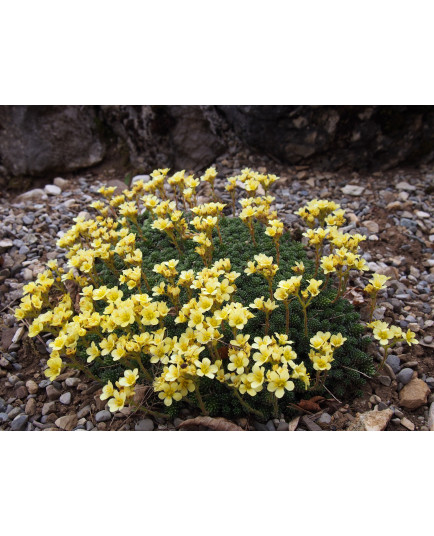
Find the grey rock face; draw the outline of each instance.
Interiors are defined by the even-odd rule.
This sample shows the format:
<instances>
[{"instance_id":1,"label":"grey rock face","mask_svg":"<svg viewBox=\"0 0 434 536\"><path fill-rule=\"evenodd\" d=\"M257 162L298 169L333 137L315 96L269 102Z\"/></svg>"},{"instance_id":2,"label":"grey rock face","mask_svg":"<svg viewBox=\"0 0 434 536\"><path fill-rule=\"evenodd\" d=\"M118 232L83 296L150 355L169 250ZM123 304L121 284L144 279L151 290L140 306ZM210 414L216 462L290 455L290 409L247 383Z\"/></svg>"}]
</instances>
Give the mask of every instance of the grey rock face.
<instances>
[{"instance_id":1,"label":"grey rock face","mask_svg":"<svg viewBox=\"0 0 434 536\"><path fill-rule=\"evenodd\" d=\"M101 161L105 153L105 147L97 131L96 114L92 106L1 106L0 111L0 159L9 174L14 176L25 175L40 176L47 172L64 171L69 171L93 165Z\"/></svg>"},{"instance_id":2,"label":"grey rock face","mask_svg":"<svg viewBox=\"0 0 434 536\"><path fill-rule=\"evenodd\" d=\"M434 159L433 146L429 143L434 127L434 112L427 107L388 106L230 106L217 106L243 141L249 145L292 164L309 161L315 161L323 166L335 169L345 165L386 168L416 157L421 158ZM422 143L426 143L424 156L420 153Z\"/></svg>"}]
</instances>

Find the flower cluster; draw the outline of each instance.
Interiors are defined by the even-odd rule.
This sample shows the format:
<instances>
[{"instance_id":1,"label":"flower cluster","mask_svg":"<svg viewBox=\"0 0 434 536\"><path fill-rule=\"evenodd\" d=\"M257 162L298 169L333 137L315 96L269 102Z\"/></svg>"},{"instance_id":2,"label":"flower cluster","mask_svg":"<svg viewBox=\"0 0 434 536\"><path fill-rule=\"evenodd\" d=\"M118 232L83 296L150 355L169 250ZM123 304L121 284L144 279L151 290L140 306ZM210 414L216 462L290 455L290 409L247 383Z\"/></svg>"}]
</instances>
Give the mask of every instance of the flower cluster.
<instances>
[{"instance_id":1,"label":"flower cluster","mask_svg":"<svg viewBox=\"0 0 434 536\"><path fill-rule=\"evenodd\" d=\"M334 368L345 371L341 364L353 354L364 357L359 329L354 322L334 323L328 312L322 313L321 303L330 306L344 293L350 270L365 270L366 266L357 249L364 236L339 232L344 222L344 211L332 201L314 200L297 212L310 227L304 235L317 252L315 265L302 253L302 246L293 242L273 207L274 198L268 192L278 177L243 169L239 176L229 178L226 190L231 198L233 215L237 210L237 188L247 197L239 199L239 218L225 215L227 204L218 200L215 188L218 171L210 167L199 179L182 171L170 175L170 169L156 169L148 182L140 181L116 196L115 188L101 187L102 200L91 203L96 215L92 219L75 218L74 224L56 243L66 249L67 268L60 268L55 261L48 262L48 269L23 288L23 297L15 317L29 322L29 336L49 336L50 355L45 375L53 381L65 367L77 368L104 385L101 396L113 413L133 404L136 385L148 384L156 394L153 403L169 408L184 400L198 406L205 414L215 393L227 392L238 407L259 417L284 411L300 392L319 392L333 377ZM375 337L387 348L399 340L415 343L413 337L373 323ZM208 203L197 204L197 191L201 183L210 184L213 200ZM376 274L365 290L374 300L385 281ZM140 408L151 414L157 414L152 406ZM338 288L332 286L332 275L337 278ZM365 372L371 370L367 355ZM348 308L341 316L352 313ZM339 350L345 344L346 353Z\"/></svg>"}]
</instances>

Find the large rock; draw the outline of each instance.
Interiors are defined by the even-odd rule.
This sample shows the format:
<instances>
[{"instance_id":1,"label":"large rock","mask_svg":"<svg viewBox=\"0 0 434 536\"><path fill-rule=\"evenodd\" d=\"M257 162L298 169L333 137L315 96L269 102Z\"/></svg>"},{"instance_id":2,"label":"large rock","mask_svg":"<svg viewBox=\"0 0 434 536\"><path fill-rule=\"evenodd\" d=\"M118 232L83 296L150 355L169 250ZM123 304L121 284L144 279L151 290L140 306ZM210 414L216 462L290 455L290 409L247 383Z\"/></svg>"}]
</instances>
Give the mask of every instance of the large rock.
<instances>
[{"instance_id":1,"label":"large rock","mask_svg":"<svg viewBox=\"0 0 434 536\"><path fill-rule=\"evenodd\" d=\"M351 424L348 429L350 431L383 431L387 426L389 422L393 415L393 411L391 409L387 409L382 411L375 411L375 410L367 412L361 414L357 413L355 420Z\"/></svg>"},{"instance_id":2,"label":"large rock","mask_svg":"<svg viewBox=\"0 0 434 536\"><path fill-rule=\"evenodd\" d=\"M96 110L93 106L0 106L0 161L8 174L14 176L39 176L49 173L68 171L91 166L102 161L105 153L105 145L99 132Z\"/></svg>"},{"instance_id":3,"label":"large rock","mask_svg":"<svg viewBox=\"0 0 434 536\"><path fill-rule=\"evenodd\" d=\"M434 109L430 106L249 106L237 106L217 106L243 141L253 147L291 164L313 162L332 169L347 166L359 168L388 168L405 162L413 163L422 161L426 162L434 159Z\"/></svg>"},{"instance_id":4,"label":"large rock","mask_svg":"<svg viewBox=\"0 0 434 536\"><path fill-rule=\"evenodd\" d=\"M222 142L212 130L204 112L200 106L168 106L167 112L173 118L174 122L173 126L170 131L170 137L173 163L176 169L196 170L204 168L213 163L216 157L223 152L224 146Z\"/></svg>"},{"instance_id":5,"label":"large rock","mask_svg":"<svg viewBox=\"0 0 434 536\"><path fill-rule=\"evenodd\" d=\"M216 128L221 120L212 106L193 106L189 105L167 106L121 106L101 106L99 112L100 121L112 132L113 137L122 148L120 155L127 154L129 162L135 166L142 167L148 171L157 167L170 167L178 170L183 169L195 171L201 170L214 162L217 156L225 150L225 144Z\"/></svg>"},{"instance_id":6,"label":"large rock","mask_svg":"<svg viewBox=\"0 0 434 536\"><path fill-rule=\"evenodd\" d=\"M422 380L418 378L413 378L408 384L403 387L399 394L400 406L407 409L414 410L422 406L427 403L428 398L430 394L430 389L426 383Z\"/></svg>"}]
</instances>

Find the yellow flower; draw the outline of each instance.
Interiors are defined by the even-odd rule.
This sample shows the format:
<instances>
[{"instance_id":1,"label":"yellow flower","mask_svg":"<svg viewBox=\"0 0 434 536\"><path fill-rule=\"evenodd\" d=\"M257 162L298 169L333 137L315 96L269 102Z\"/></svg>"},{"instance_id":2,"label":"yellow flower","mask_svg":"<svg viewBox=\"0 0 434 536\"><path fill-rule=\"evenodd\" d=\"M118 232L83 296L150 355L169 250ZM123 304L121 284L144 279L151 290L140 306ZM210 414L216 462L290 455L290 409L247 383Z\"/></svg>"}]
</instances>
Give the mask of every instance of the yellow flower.
<instances>
[{"instance_id":1,"label":"yellow flower","mask_svg":"<svg viewBox=\"0 0 434 536\"><path fill-rule=\"evenodd\" d=\"M335 335L332 335L330 340L330 344L336 348L337 348L343 345L347 339L348 338L343 337L341 333L339 333Z\"/></svg>"},{"instance_id":2,"label":"yellow flower","mask_svg":"<svg viewBox=\"0 0 434 536\"><path fill-rule=\"evenodd\" d=\"M161 391L158 396L163 400L166 406L171 406L173 400L178 401L182 399L182 394L178 391L179 385L176 381L171 383L164 383L161 387Z\"/></svg>"},{"instance_id":3,"label":"yellow flower","mask_svg":"<svg viewBox=\"0 0 434 536\"><path fill-rule=\"evenodd\" d=\"M253 389L256 389L263 385L263 384L265 380L265 369L258 364L260 363L254 363L256 364L252 367L252 371L247 377Z\"/></svg>"},{"instance_id":4,"label":"yellow flower","mask_svg":"<svg viewBox=\"0 0 434 536\"><path fill-rule=\"evenodd\" d=\"M239 375L243 374L245 367L247 367L249 363L249 360L246 353L241 350L231 355L230 358L231 363L228 366L228 370L232 371L236 371Z\"/></svg>"},{"instance_id":5,"label":"yellow flower","mask_svg":"<svg viewBox=\"0 0 434 536\"><path fill-rule=\"evenodd\" d=\"M382 289L386 288L385 284L387 280L391 278L381 274L374 273L372 278L370 281L375 290L378 291Z\"/></svg>"},{"instance_id":6,"label":"yellow flower","mask_svg":"<svg viewBox=\"0 0 434 536\"><path fill-rule=\"evenodd\" d=\"M60 375L61 370L63 363L61 358L59 357L51 357L47 362L48 367L49 368L44 371L45 376L51 380L49 381L54 381L55 378Z\"/></svg>"},{"instance_id":7,"label":"yellow flower","mask_svg":"<svg viewBox=\"0 0 434 536\"><path fill-rule=\"evenodd\" d=\"M113 312L112 317L113 320L118 326L125 327L135 322L135 317L133 308L125 305L126 306L120 307Z\"/></svg>"},{"instance_id":8,"label":"yellow flower","mask_svg":"<svg viewBox=\"0 0 434 536\"><path fill-rule=\"evenodd\" d=\"M404 335L404 339L410 346L413 344L419 344L418 340L415 337L415 333L408 329L408 330Z\"/></svg>"},{"instance_id":9,"label":"yellow flower","mask_svg":"<svg viewBox=\"0 0 434 536\"><path fill-rule=\"evenodd\" d=\"M313 357L313 368L318 371L329 370L331 369L331 365L329 361L326 356L317 355Z\"/></svg>"},{"instance_id":10,"label":"yellow flower","mask_svg":"<svg viewBox=\"0 0 434 536\"><path fill-rule=\"evenodd\" d=\"M243 374L241 378L241 382L239 385L238 389L241 394L245 394L246 392L251 396L255 396L261 389L262 391L262 385L261 385L256 388L253 387L252 383L249 378L250 375Z\"/></svg>"},{"instance_id":11,"label":"yellow flower","mask_svg":"<svg viewBox=\"0 0 434 536\"><path fill-rule=\"evenodd\" d=\"M104 386L102 390L102 394L100 395L100 399L103 400L105 400L113 396L114 389L113 385L111 381L107 381L109 382Z\"/></svg>"},{"instance_id":12,"label":"yellow flower","mask_svg":"<svg viewBox=\"0 0 434 536\"><path fill-rule=\"evenodd\" d=\"M284 394L285 389L291 392L294 388L294 383L289 380L290 376L287 368L282 368L277 371L273 371L269 372L268 377L268 383L267 390L274 393L277 398L282 398Z\"/></svg>"},{"instance_id":13,"label":"yellow flower","mask_svg":"<svg viewBox=\"0 0 434 536\"><path fill-rule=\"evenodd\" d=\"M101 353L100 349L96 346L94 342L92 341L91 345L86 351L87 356L88 354L87 362L90 363L98 357Z\"/></svg>"},{"instance_id":14,"label":"yellow flower","mask_svg":"<svg viewBox=\"0 0 434 536\"><path fill-rule=\"evenodd\" d=\"M133 370L125 370L124 373L124 377L123 377L119 380L119 384L124 387L129 387L134 386L139 376L138 369L136 368Z\"/></svg>"},{"instance_id":15,"label":"yellow flower","mask_svg":"<svg viewBox=\"0 0 434 536\"><path fill-rule=\"evenodd\" d=\"M197 368L198 366L196 373L198 376L205 376L211 379L213 379L218 370L217 366L213 364L211 364L211 362L208 358L204 358L202 361L198 360L195 361L195 364Z\"/></svg>"},{"instance_id":16,"label":"yellow flower","mask_svg":"<svg viewBox=\"0 0 434 536\"><path fill-rule=\"evenodd\" d=\"M309 286L306 289L313 297L318 295L319 293L319 288L322 283L322 281L313 279L311 279L307 282L309 282Z\"/></svg>"},{"instance_id":17,"label":"yellow flower","mask_svg":"<svg viewBox=\"0 0 434 536\"><path fill-rule=\"evenodd\" d=\"M382 346L385 346L389 344L389 340L393 338L393 333L390 329L386 328L382 328L384 329L374 329L373 333L375 338L379 341Z\"/></svg>"},{"instance_id":18,"label":"yellow flower","mask_svg":"<svg viewBox=\"0 0 434 536\"><path fill-rule=\"evenodd\" d=\"M111 398L108 403L109 410L114 414L117 410L118 411L124 407L126 398L126 393L124 392L120 392L116 390L113 391L113 397L115 398Z\"/></svg>"}]
</instances>

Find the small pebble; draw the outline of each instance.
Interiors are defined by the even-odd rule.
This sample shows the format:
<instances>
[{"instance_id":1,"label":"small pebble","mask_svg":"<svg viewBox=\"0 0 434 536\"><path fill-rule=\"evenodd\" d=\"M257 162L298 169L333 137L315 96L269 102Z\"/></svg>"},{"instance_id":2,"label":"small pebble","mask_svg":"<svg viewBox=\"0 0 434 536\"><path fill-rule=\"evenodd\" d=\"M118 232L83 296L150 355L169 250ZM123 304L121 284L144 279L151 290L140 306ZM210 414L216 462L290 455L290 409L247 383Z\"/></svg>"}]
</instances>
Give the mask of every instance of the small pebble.
<instances>
[{"instance_id":1,"label":"small pebble","mask_svg":"<svg viewBox=\"0 0 434 536\"><path fill-rule=\"evenodd\" d=\"M98 423L103 423L107 421L111 420L112 416L111 412L106 410L103 410L96 413L95 417L95 421Z\"/></svg>"},{"instance_id":2,"label":"small pebble","mask_svg":"<svg viewBox=\"0 0 434 536\"><path fill-rule=\"evenodd\" d=\"M136 423L135 428L136 431L150 431L154 430L154 423L151 419L147 418L145 418Z\"/></svg>"},{"instance_id":3,"label":"small pebble","mask_svg":"<svg viewBox=\"0 0 434 536\"><path fill-rule=\"evenodd\" d=\"M70 392L66 392L61 395L59 399L60 402L65 405L69 405L71 402L71 394Z\"/></svg>"}]
</instances>

